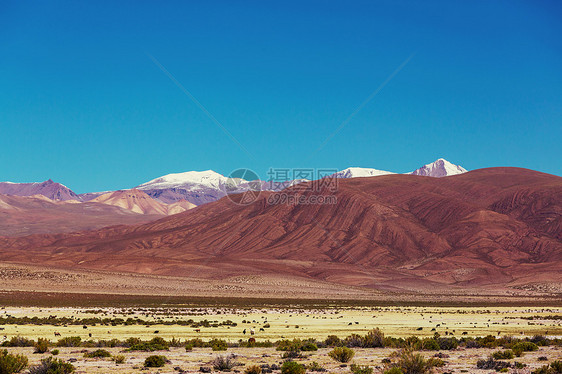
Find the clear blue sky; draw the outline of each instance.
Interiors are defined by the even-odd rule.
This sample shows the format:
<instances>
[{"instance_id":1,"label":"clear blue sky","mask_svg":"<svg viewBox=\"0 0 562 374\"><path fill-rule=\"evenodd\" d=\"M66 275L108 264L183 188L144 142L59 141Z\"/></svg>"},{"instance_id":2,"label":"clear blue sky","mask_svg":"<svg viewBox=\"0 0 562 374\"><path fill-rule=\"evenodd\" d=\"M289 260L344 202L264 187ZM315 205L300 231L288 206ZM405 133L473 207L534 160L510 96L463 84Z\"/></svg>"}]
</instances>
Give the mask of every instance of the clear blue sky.
<instances>
[{"instance_id":1,"label":"clear blue sky","mask_svg":"<svg viewBox=\"0 0 562 374\"><path fill-rule=\"evenodd\" d=\"M309 167L344 168L355 165L406 173L441 156L470 169L493 166L520 166L562 176L562 2L556 1L286 1L5 1L0 1L0 180L27 182L51 178L79 192L128 188L167 173L211 169L226 174L239 167L252 168L264 178L269 167ZM153 55L252 155L248 155L148 57ZM318 151L327 138L410 56L411 60Z\"/></svg>"}]
</instances>

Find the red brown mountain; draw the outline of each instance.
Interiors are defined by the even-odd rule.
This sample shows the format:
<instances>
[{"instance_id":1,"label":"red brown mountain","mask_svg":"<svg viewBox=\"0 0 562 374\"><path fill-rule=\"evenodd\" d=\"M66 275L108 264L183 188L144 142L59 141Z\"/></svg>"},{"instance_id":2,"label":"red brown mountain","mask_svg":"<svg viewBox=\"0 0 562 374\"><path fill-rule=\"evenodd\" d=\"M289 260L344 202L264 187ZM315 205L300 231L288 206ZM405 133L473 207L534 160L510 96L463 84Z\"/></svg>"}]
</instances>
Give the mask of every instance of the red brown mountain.
<instances>
[{"instance_id":1,"label":"red brown mountain","mask_svg":"<svg viewBox=\"0 0 562 374\"><path fill-rule=\"evenodd\" d=\"M0 235L19 236L42 233L56 233L98 229L107 226L129 224L136 224L155 220L162 217L161 215L149 215L137 214L119 207L95 203L81 203L75 200L61 201L53 201L42 195L37 195L26 197L20 196L0 195Z\"/></svg>"},{"instance_id":2,"label":"red brown mountain","mask_svg":"<svg viewBox=\"0 0 562 374\"><path fill-rule=\"evenodd\" d=\"M332 193L321 180L295 186L282 192L293 198L319 196L338 199L334 204L271 204L274 193L265 193L250 206L235 205L229 198L150 223L126 227L113 227L91 232L0 239L0 261L31 262L97 269L217 278L243 274L270 273L299 275L341 283L385 289L423 289L429 292L441 285L480 287L526 286L562 283L562 178L529 170L514 168L489 168L438 179L411 175L394 175L338 180L338 189Z\"/></svg>"}]
</instances>

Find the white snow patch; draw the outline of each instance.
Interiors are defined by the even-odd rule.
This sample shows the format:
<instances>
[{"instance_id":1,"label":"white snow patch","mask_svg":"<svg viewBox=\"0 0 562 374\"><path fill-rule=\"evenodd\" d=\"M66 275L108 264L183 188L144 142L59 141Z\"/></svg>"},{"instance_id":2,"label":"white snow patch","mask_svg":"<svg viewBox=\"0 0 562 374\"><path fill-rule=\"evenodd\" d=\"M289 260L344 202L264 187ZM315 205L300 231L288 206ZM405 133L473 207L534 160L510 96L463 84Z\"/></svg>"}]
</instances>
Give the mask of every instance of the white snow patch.
<instances>
[{"instance_id":1,"label":"white snow patch","mask_svg":"<svg viewBox=\"0 0 562 374\"><path fill-rule=\"evenodd\" d=\"M439 158L439 159L429 164L425 165L418 169L407 174L425 176L438 177L442 177L454 175L462 174L468 171L461 166L453 164L443 158Z\"/></svg>"},{"instance_id":2,"label":"white snow patch","mask_svg":"<svg viewBox=\"0 0 562 374\"><path fill-rule=\"evenodd\" d=\"M380 176L384 175L395 174L395 173L387 171L370 168L351 167L346 169L339 171L331 175L331 177L342 178L348 178L367 177Z\"/></svg>"}]
</instances>

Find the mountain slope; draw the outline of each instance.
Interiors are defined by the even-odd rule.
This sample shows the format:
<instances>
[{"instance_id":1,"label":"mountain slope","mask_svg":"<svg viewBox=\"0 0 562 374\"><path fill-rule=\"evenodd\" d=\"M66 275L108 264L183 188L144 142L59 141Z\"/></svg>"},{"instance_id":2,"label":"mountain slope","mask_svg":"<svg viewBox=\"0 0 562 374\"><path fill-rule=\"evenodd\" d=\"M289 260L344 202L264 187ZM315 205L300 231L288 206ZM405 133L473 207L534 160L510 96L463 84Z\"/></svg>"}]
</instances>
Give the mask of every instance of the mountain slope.
<instances>
[{"instance_id":1,"label":"mountain slope","mask_svg":"<svg viewBox=\"0 0 562 374\"><path fill-rule=\"evenodd\" d=\"M408 174L424 176L437 177L442 177L461 174L468 171L461 166L455 165L444 159L440 158L432 163L425 165L414 171Z\"/></svg>"},{"instance_id":2,"label":"mountain slope","mask_svg":"<svg viewBox=\"0 0 562 374\"><path fill-rule=\"evenodd\" d=\"M59 202L51 200L42 195L25 197L6 195L0 195L0 235L19 236L34 234L62 233L67 232L98 229L103 227L117 225L136 224L161 218L161 216L136 214L118 207L96 203L80 203L74 200Z\"/></svg>"},{"instance_id":3,"label":"mountain slope","mask_svg":"<svg viewBox=\"0 0 562 374\"><path fill-rule=\"evenodd\" d=\"M22 183L0 182L0 194L20 196L25 196L42 195L52 200L58 201L75 200L80 200L79 196L67 187L61 184L55 183L51 179L40 183Z\"/></svg>"},{"instance_id":4,"label":"mountain slope","mask_svg":"<svg viewBox=\"0 0 562 374\"><path fill-rule=\"evenodd\" d=\"M178 214L196 207L197 206L185 200L179 200L174 203L168 204L167 207L167 214L170 215Z\"/></svg>"},{"instance_id":5,"label":"mountain slope","mask_svg":"<svg viewBox=\"0 0 562 374\"><path fill-rule=\"evenodd\" d=\"M562 203L562 178L518 168L492 168L478 170L444 179L399 175L345 179L340 182L335 194L320 185L307 189L296 186L285 191L291 195L308 197L315 194L337 197L335 204L269 204L267 191L252 205L239 206L226 199L144 225L103 229L93 232L0 240L0 245L6 249L1 255L4 261L41 261L47 264L60 264L60 253L64 254L64 262L85 268L193 276L220 278L245 274L294 274L339 283L383 289L415 289L427 292L452 286L469 288L516 286L538 283L562 283L562 243L560 239L560 219Z\"/></svg>"},{"instance_id":6,"label":"mountain slope","mask_svg":"<svg viewBox=\"0 0 562 374\"><path fill-rule=\"evenodd\" d=\"M124 190L106 193L95 198L89 201L110 205L117 206L130 211L141 214L148 214L165 215L181 213L196 206L184 200L171 205L165 204L155 200L142 191L135 189L130 190Z\"/></svg>"}]
</instances>

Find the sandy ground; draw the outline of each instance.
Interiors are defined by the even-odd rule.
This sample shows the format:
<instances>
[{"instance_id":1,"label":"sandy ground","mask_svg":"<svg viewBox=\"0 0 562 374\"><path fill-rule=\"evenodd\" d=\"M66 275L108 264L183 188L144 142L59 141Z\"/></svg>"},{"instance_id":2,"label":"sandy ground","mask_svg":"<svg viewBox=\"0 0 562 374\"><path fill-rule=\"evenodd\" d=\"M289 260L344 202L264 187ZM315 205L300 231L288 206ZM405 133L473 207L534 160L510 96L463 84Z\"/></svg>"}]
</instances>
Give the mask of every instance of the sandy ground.
<instances>
[{"instance_id":1,"label":"sandy ground","mask_svg":"<svg viewBox=\"0 0 562 374\"><path fill-rule=\"evenodd\" d=\"M187 276L177 277L148 275L131 273L119 273L84 270L72 270L47 267L0 263L0 291L33 291L56 292L101 293L135 295L166 295L215 296L230 297L234 295L250 297L254 296L265 297L278 297L291 296L297 298L317 298L324 295L329 295L338 299L362 299L376 297L380 292L363 288L347 286L306 278L287 276L241 276L218 280L195 278Z\"/></svg>"},{"instance_id":2,"label":"sandy ground","mask_svg":"<svg viewBox=\"0 0 562 374\"><path fill-rule=\"evenodd\" d=\"M270 275L252 275L229 277L215 280L185 276L177 277L95 271L79 269L73 270L6 263L0 263L0 302L9 305L25 305L25 296L21 301L16 294L7 296L6 292L35 292L50 293L51 305L61 305L80 306L80 296L70 297L64 293L99 295L120 295L157 296L161 299L152 302L173 304L184 303L179 298L184 297L256 299L276 299L281 302L290 304L289 300L317 300L328 304L331 300L376 301L393 304L410 304L414 303L460 305L471 303L479 305L496 305L500 304L519 305L562 305L562 295L533 290L517 289L502 290L481 288L470 290L452 287L444 293L440 290L429 289L423 292L384 291L352 286L317 280L306 277ZM31 304L39 302L39 295L26 298L31 300ZM103 305L103 297L97 297L97 303ZM132 300L138 304L145 304L146 300ZM115 306L116 299L108 303Z\"/></svg>"}]
</instances>

